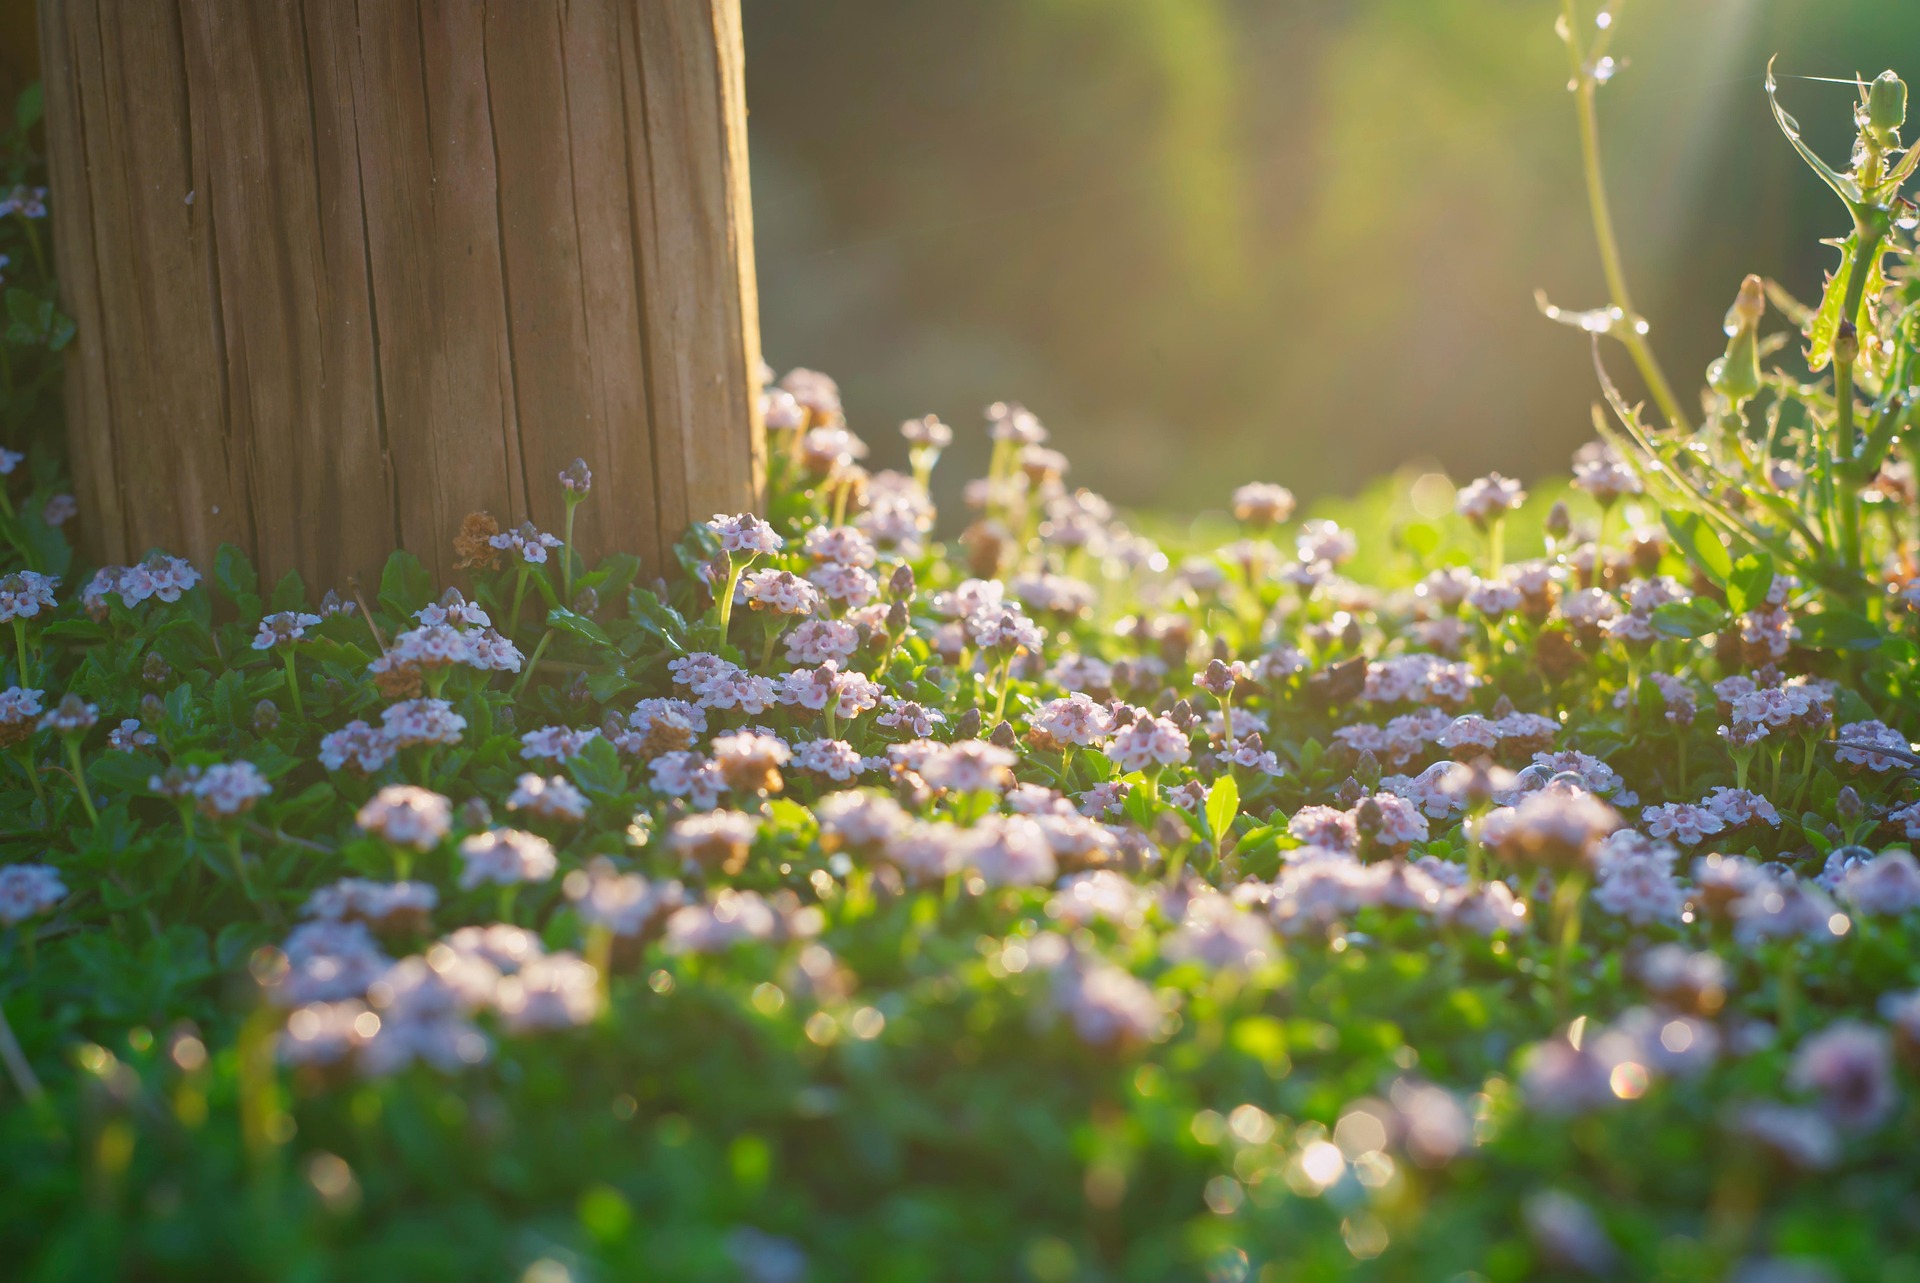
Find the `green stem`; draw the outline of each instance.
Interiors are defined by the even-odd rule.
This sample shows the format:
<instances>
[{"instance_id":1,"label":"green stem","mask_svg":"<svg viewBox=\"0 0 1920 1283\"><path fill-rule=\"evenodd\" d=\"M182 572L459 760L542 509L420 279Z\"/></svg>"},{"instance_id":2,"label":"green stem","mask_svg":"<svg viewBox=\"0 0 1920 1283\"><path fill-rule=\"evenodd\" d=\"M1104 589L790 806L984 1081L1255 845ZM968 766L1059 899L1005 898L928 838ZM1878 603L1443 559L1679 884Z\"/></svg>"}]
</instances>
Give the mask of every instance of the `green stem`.
<instances>
[{"instance_id":1,"label":"green stem","mask_svg":"<svg viewBox=\"0 0 1920 1283\"><path fill-rule=\"evenodd\" d=\"M17 617L12 622L17 658L20 674L20 684L24 687L30 685L29 653L25 621Z\"/></svg>"},{"instance_id":2,"label":"green stem","mask_svg":"<svg viewBox=\"0 0 1920 1283\"><path fill-rule=\"evenodd\" d=\"M996 681L998 688L993 720L993 725L997 727L1003 719L1010 681L1011 656L1001 662L995 669Z\"/></svg>"},{"instance_id":3,"label":"green stem","mask_svg":"<svg viewBox=\"0 0 1920 1283\"><path fill-rule=\"evenodd\" d=\"M1796 815L1800 813L1801 804L1811 779L1818 740L1815 735L1804 735L1803 739L1804 749L1799 781L1789 810Z\"/></svg>"},{"instance_id":4,"label":"green stem","mask_svg":"<svg viewBox=\"0 0 1920 1283\"><path fill-rule=\"evenodd\" d=\"M241 836L238 829L230 827L226 834L229 859L243 892L250 903L258 905L258 896L252 885L241 846Z\"/></svg>"},{"instance_id":5,"label":"green stem","mask_svg":"<svg viewBox=\"0 0 1920 1283\"><path fill-rule=\"evenodd\" d=\"M1581 929L1581 910L1587 875L1579 869L1565 874L1557 885L1553 902L1558 937L1557 958L1554 972L1556 1011L1558 1017L1565 1020L1568 1009L1570 972Z\"/></svg>"},{"instance_id":6,"label":"green stem","mask_svg":"<svg viewBox=\"0 0 1920 1283\"><path fill-rule=\"evenodd\" d=\"M1843 562L1848 570L1860 570L1860 479L1855 474L1854 354L1844 358L1837 349L1834 356L1835 388L1835 415L1827 462L1826 499L1838 503L1839 539ZM1840 325L1851 325L1857 317L1867 281L1878 258L1883 241L1883 231L1856 219L1854 245L1849 264L1849 277L1840 315ZM1836 478L1840 484L1838 494L1833 490Z\"/></svg>"},{"instance_id":7,"label":"green stem","mask_svg":"<svg viewBox=\"0 0 1920 1283\"><path fill-rule=\"evenodd\" d=\"M0 1062L4 1062L10 1076L23 1096L29 1103L38 1106L45 1098L45 1092L24 1054L5 1016L4 1009L0 1007Z\"/></svg>"},{"instance_id":8,"label":"green stem","mask_svg":"<svg viewBox=\"0 0 1920 1283\"><path fill-rule=\"evenodd\" d=\"M1596 99L1597 85L1577 36L1581 29L1574 0L1562 0L1568 50L1571 62L1586 187L1597 244L1611 301L1625 316L1623 331L1615 334L1627 348L1663 415L1677 429L1690 430L1690 423L1646 337L1638 329L1639 317L1631 301L1605 186L1598 133Z\"/></svg>"},{"instance_id":9,"label":"green stem","mask_svg":"<svg viewBox=\"0 0 1920 1283\"><path fill-rule=\"evenodd\" d=\"M735 593L740 579L752 557L737 561L728 553L728 571L724 586L717 600L721 645L726 645Z\"/></svg>"},{"instance_id":10,"label":"green stem","mask_svg":"<svg viewBox=\"0 0 1920 1283\"><path fill-rule=\"evenodd\" d=\"M534 671L553 636L553 629L548 629L541 637L532 654L525 663L519 678L513 688L511 697L517 700L530 681Z\"/></svg>"},{"instance_id":11,"label":"green stem","mask_svg":"<svg viewBox=\"0 0 1920 1283\"><path fill-rule=\"evenodd\" d=\"M304 710L298 682L295 652L290 644L283 649L283 658L287 686L293 710L297 719L304 722L305 718Z\"/></svg>"},{"instance_id":12,"label":"green stem","mask_svg":"<svg viewBox=\"0 0 1920 1283\"><path fill-rule=\"evenodd\" d=\"M1783 945L1778 976L1778 994L1776 1008L1776 1022L1780 1034L1787 1035L1792 1031L1797 1019L1799 989L1798 974L1798 949L1796 941L1788 941Z\"/></svg>"},{"instance_id":13,"label":"green stem","mask_svg":"<svg viewBox=\"0 0 1920 1283\"><path fill-rule=\"evenodd\" d=\"M523 561L516 574L515 585L506 633L511 638L517 631L522 606L528 577L528 569Z\"/></svg>"},{"instance_id":14,"label":"green stem","mask_svg":"<svg viewBox=\"0 0 1920 1283\"><path fill-rule=\"evenodd\" d=\"M99 816L90 793L81 758L78 736L65 736L64 744L72 775L78 788L80 798L92 824L98 828Z\"/></svg>"},{"instance_id":15,"label":"green stem","mask_svg":"<svg viewBox=\"0 0 1920 1283\"><path fill-rule=\"evenodd\" d=\"M575 514L579 500L570 493L566 502L563 533L562 596L563 604L570 609L573 599L572 590L574 547L573 537Z\"/></svg>"},{"instance_id":16,"label":"green stem","mask_svg":"<svg viewBox=\"0 0 1920 1283\"><path fill-rule=\"evenodd\" d=\"M770 615L767 620L765 640L758 667L764 672L771 667L775 647L784 630L782 619L776 615Z\"/></svg>"}]
</instances>

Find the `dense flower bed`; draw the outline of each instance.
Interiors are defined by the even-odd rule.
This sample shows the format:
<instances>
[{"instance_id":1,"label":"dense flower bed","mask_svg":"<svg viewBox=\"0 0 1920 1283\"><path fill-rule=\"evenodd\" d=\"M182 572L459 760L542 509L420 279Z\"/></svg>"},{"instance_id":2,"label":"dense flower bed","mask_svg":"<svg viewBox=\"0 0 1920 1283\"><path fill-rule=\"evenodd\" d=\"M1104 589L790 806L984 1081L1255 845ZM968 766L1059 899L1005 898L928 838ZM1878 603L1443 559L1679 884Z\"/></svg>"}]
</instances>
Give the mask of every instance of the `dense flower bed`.
<instances>
[{"instance_id":1,"label":"dense flower bed","mask_svg":"<svg viewBox=\"0 0 1920 1283\"><path fill-rule=\"evenodd\" d=\"M940 543L928 480L954 433L933 417L902 425L910 472L867 471L830 378L796 369L765 394L774 476L768 514L717 515L688 534L673 572L574 544L576 506L604 501L584 460L561 473L562 530L466 518L451 587L399 552L376 586L264 585L239 553L75 570L51 389L70 330L53 305L31 182L0 188L11 349L0 465L0 638L11 642L0 698L0 1262L21 1278L1135 1280L1918 1279L1920 1005L1916 643L1912 380L1920 339L1901 83L1862 85L1853 167L1835 173L1780 123L1855 216L1845 264L1816 309L1748 278L1694 428L1623 307L1554 316L1627 344L1669 423L1650 430L1600 371L1616 419L1545 495L1494 474L1457 489L1433 473L1297 522L1288 490L1255 482L1231 491L1230 511L1152 540L1079 488L1031 412L990 406L991 463ZM1582 105L1611 71L1612 7L1567 37ZM1770 296L1808 339L1806 377L1761 366Z\"/></svg>"},{"instance_id":2,"label":"dense flower bed","mask_svg":"<svg viewBox=\"0 0 1920 1283\"><path fill-rule=\"evenodd\" d=\"M399 553L373 595L312 597L295 575L265 591L232 549L203 570L162 554L67 584L30 569L0 579L16 682L0 698L8 766L0 892L12 1079L0 1244L38 1276L873 1278L1518 1278L1557 1271L1691 1278L1802 1278L1771 1258L1818 1257L1852 1278L1914 1265L1909 1057L1920 1045L1909 930L1920 870L1902 845L1920 821L1902 700L1863 682L1872 652L1805 647L1814 597L1787 575L1713 580L1637 504L1637 475L1603 446L1581 452L1569 497L1592 525L1494 475L1458 490L1455 516L1418 518L1397 498L1368 540L1397 543L1379 587L1344 578L1359 532L1294 515L1285 489L1253 483L1232 494L1236 532L1177 563L1064 477L1039 421L1016 405L990 408L993 461L954 549L935 544L926 480L951 432L934 419L907 424L915 475L864 472L829 379L795 370L767 398L778 473L774 520L722 515L691 534L671 585L616 554L591 568L563 538L474 516L459 534L465 586L441 590ZM582 463L558 479L569 505L602 501ZM1875 639L1897 650L1913 626L1893 610ZM1730 622L1707 638L1683 625L1710 609Z\"/></svg>"}]
</instances>

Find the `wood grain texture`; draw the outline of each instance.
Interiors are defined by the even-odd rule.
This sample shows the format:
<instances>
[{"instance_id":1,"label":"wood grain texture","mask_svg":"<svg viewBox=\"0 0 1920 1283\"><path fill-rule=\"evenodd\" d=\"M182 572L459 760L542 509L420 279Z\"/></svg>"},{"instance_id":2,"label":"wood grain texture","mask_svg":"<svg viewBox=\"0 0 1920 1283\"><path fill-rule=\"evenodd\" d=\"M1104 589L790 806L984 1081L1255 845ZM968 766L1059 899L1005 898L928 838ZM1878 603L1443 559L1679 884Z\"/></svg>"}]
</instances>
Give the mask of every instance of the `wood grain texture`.
<instances>
[{"instance_id":1,"label":"wood grain texture","mask_svg":"<svg viewBox=\"0 0 1920 1283\"><path fill-rule=\"evenodd\" d=\"M588 459L597 481L576 533L586 555L633 550L655 574L688 521L760 502L766 465L757 411L758 354L738 0L104 0L40 0L59 275L80 329L67 386L78 487L94 553L121 562L159 546L205 563L223 539L249 549L268 576L297 568L317 587L374 572L390 547L408 547L446 579L453 573L452 535L469 510L555 529L563 512L555 474L576 456Z\"/></svg>"}]
</instances>

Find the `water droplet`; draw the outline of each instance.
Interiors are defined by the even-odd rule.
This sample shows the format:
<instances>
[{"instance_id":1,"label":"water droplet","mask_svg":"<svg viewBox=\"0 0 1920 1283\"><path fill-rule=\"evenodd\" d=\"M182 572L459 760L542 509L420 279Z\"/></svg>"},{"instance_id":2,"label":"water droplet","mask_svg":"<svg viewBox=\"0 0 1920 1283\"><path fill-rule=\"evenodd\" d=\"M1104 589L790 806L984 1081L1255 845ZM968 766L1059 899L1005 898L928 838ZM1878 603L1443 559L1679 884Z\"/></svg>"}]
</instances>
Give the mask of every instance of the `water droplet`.
<instances>
[{"instance_id":1,"label":"water droplet","mask_svg":"<svg viewBox=\"0 0 1920 1283\"><path fill-rule=\"evenodd\" d=\"M1595 22L1596 27L1603 30L1609 29L1613 21L1613 17L1610 11L1603 10L1596 15Z\"/></svg>"},{"instance_id":2,"label":"water droplet","mask_svg":"<svg viewBox=\"0 0 1920 1283\"><path fill-rule=\"evenodd\" d=\"M1603 84L1608 83L1613 77L1617 69L1616 60L1610 56L1604 56L1594 64L1592 75L1596 83Z\"/></svg>"}]
</instances>

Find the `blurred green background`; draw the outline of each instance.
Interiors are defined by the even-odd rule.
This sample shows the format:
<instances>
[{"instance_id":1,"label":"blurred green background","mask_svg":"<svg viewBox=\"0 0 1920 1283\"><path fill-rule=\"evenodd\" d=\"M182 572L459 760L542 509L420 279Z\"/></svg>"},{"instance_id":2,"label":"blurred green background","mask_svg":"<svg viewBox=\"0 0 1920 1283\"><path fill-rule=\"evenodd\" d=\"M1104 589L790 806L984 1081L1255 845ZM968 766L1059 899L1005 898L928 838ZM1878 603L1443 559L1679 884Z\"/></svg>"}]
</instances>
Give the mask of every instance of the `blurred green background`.
<instances>
[{"instance_id":1,"label":"blurred green background","mask_svg":"<svg viewBox=\"0 0 1920 1283\"><path fill-rule=\"evenodd\" d=\"M812 365L840 379L851 425L874 443L876 467L904 458L893 427L905 416L936 412L960 429L948 485L984 460L979 409L996 398L1026 401L1076 464L1070 478L1129 506L1217 507L1241 479L1280 480L1305 497L1354 491L1370 476L1408 464L1437 464L1461 479L1493 467L1528 478L1558 471L1585 438L1595 383L1586 340L1535 313L1536 286L1569 308L1605 302L1585 208L1557 0L743 0L763 346L775 366ZM1920 73L1920 0L1640 0L1626 4L1614 52L1625 64L1600 97L1608 172L1636 296L1671 375L1692 390L1723 342L1718 326L1744 272L1759 270L1809 298L1835 256L1818 239L1845 233L1845 212L1791 153L1767 113L1761 80L1770 53L1786 74ZM1785 79L1782 96L1826 155L1841 164L1851 135L1848 87ZM1624 351L1611 349L1610 368L1633 387Z\"/></svg>"}]
</instances>

